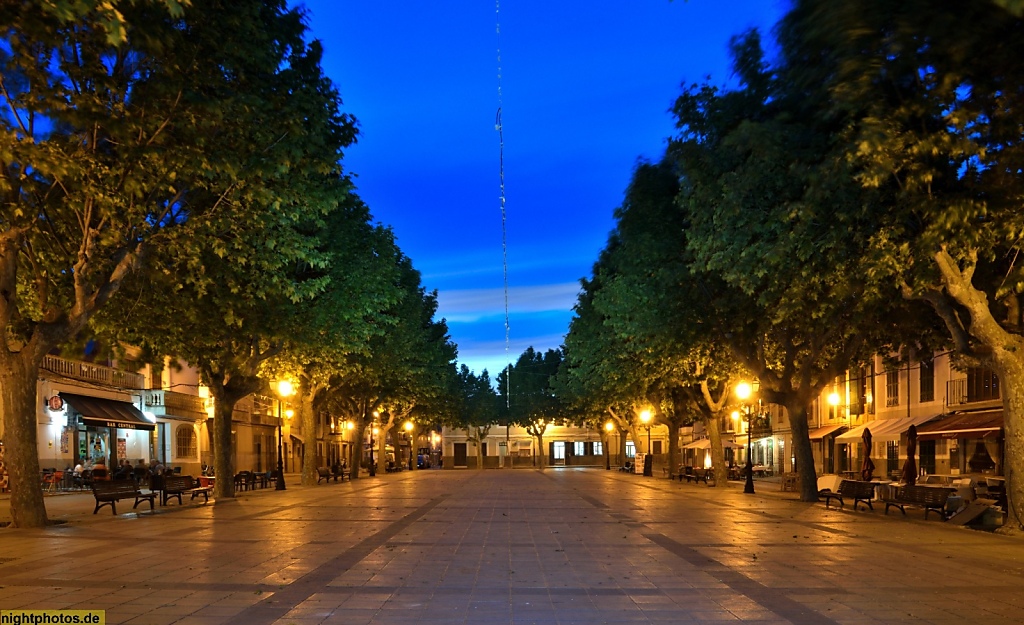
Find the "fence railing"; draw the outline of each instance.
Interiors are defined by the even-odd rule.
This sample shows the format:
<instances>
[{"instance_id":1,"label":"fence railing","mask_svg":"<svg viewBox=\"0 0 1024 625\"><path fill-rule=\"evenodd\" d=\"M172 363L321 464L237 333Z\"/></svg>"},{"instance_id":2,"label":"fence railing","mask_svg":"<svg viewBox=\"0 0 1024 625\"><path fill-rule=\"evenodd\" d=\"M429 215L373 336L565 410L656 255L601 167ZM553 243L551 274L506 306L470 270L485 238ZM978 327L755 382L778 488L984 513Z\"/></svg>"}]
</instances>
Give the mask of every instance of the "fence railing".
<instances>
[{"instance_id":1,"label":"fence railing","mask_svg":"<svg viewBox=\"0 0 1024 625\"><path fill-rule=\"evenodd\" d=\"M197 396L169 390L153 389L145 392L145 402L147 407L163 407L166 414L170 414L197 419L198 420L207 419L209 415L206 410L206 399Z\"/></svg>"},{"instance_id":2,"label":"fence railing","mask_svg":"<svg viewBox=\"0 0 1024 625\"><path fill-rule=\"evenodd\" d=\"M74 379L112 387L142 390L145 386L145 379L143 375L81 361L66 359L58 356L46 355L43 361L42 368L55 373Z\"/></svg>"}]
</instances>

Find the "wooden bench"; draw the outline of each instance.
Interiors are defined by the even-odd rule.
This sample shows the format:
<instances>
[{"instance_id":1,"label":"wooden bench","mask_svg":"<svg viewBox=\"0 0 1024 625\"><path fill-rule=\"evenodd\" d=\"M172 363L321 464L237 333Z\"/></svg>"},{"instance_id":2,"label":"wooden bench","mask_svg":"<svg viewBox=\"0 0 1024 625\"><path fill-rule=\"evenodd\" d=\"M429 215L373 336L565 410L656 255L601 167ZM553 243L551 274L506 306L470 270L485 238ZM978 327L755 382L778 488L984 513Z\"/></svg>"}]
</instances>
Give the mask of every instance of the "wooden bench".
<instances>
[{"instance_id":1,"label":"wooden bench","mask_svg":"<svg viewBox=\"0 0 1024 625\"><path fill-rule=\"evenodd\" d=\"M326 468L317 468L318 478L317 484L319 485L320 481L325 481L329 482L332 477L332 475L329 469L325 467Z\"/></svg>"},{"instance_id":2,"label":"wooden bench","mask_svg":"<svg viewBox=\"0 0 1024 625\"><path fill-rule=\"evenodd\" d=\"M336 464L331 467L331 472L333 477L336 482L339 481L344 482L346 474L346 468L340 464Z\"/></svg>"},{"instance_id":3,"label":"wooden bench","mask_svg":"<svg viewBox=\"0 0 1024 625\"><path fill-rule=\"evenodd\" d=\"M134 509L143 501L149 501L152 511L154 507L155 492L142 493L132 478L123 480L97 481L92 484L92 489L96 502L95 515L102 506L110 505L112 514L116 515L116 502L122 499L135 498Z\"/></svg>"},{"instance_id":4,"label":"wooden bench","mask_svg":"<svg viewBox=\"0 0 1024 625\"><path fill-rule=\"evenodd\" d=\"M686 479L687 482L692 481L696 483L705 482L703 483L708 484L710 480L714 479L713 471L709 469L693 468L688 472L684 471L680 479Z\"/></svg>"},{"instance_id":5,"label":"wooden bench","mask_svg":"<svg viewBox=\"0 0 1024 625\"><path fill-rule=\"evenodd\" d=\"M197 486L194 479L190 476L164 476L162 495L162 505L167 505L171 497L177 497L180 506L182 503L182 494L190 494L190 500L194 500L197 496L203 495L205 504L209 499L209 494L212 490L213 486Z\"/></svg>"},{"instance_id":6,"label":"wooden bench","mask_svg":"<svg viewBox=\"0 0 1024 625\"><path fill-rule=\"evenodd\" d=\"M885 503L885 514L887 514L890 506L898 507L905 516L905 505L915 505L924 508L926 520L930 511L937 511L944 521L946 519L945 510L946 501L954 489L913 485L896 486L894 495L890 498L882 499Z\"/></svg>"},{"instance_id":7,"label":"wooden bench","mask_svg":"<svg viewBox=\"0 0 1024 625\"><path fill-rule=\"evenodd\" d=\"M857 510L858 503L865 503L869 508L873 510L872 500L874 496L875 483L869 482L850 480L842 480L840 484L838 492L833 492L829 490L825 490L819 491L819 497L825 498L826 508L830 507L830 503L834 499L838 500L841 508L844 506L844 498L854 499L854 509Z\"/></svg>"}]
</instances>

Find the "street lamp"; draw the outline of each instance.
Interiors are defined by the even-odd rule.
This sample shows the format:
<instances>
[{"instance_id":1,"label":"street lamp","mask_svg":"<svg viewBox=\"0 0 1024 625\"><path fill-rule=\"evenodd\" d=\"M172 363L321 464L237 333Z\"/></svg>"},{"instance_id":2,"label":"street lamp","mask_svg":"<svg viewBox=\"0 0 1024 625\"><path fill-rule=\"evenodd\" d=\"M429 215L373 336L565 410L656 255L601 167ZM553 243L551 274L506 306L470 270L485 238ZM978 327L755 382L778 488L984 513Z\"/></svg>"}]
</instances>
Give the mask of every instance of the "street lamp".
<instances>
[{"instance_id":1,"label":"street lamp","mask_svg":"<svg viewBox=\"0 0 1024 625\"><path fill-rule=\"evenodd\" d=\"M611 434L614 429L614 425L611 421L607 421L605 425L605 429L608 434L606 441L606 447L605 451L606 459L606 470L610 470L610 448Z\"/></svg>"},{"instance_id":2,"label":"street lamp","mask_svg":"<svg viewBox=\"0 0 1024 625\"><path fill-rule=\"evenodd\" d=\"M376 420L371 427L370 450L369 476L374 477L376 473L376 467L374 459L375 436L378 434L378 429L376 425ZM375 420L380 415L376 410L372 413Z\"/></svg>"},{"instance_id":3,"label":"street lamp","mask_svg":"<svg viewBox=\"0 0 1024 625\"><path fill-rule=\"evenodd\" d=\"M414 468L413 461L413 448L414 440L413 442L412 432L414 428L414 424L411 420L405 421L404 428L408 434L410 447L409 454L409 469L411 472Z\"/></svg>"},{"instance_id":4,"label":"street lamp","mask_svg":"<svg viewBox=\"0 0 1024 625\"><path fill-rule=\"evenodd\" d=\"M293 393L293 386L291 382L287 380L280 380L277 385L277 389L279 397L278 402L278 416L279 420L278 429L278 447L277 478L275 484L275 490L286 490L283 463L283 427L282 406L285 398L290 397Z\"/></svg>"},{"instance_id":5,"label":"street lamp","mask_svg":"<svg viewBox=\"0 0 1024 625\"><path fill-rule=\"evenodd\" d=\"M741 382L736 387L735 391L738 398L743 402L743 406L747 417L747 435L748 439L746 465L746 477L744 489L744 493L751 494L755 494L753 478L752 445L752 406L747 400L751 398L756 389L746 382Z\"/></svg>"},{"instance_id":6,"label":"street lamp","mask_svg":"<svg viewBox=\"0 0 1024 625\"><path fill-rule=\"evenodd\" d=\"M650 410L643 410L640 415L640 419L647 429L648 439L648 451L644 461L643 476L653 476L653 462L651 440L651 429L650 424L652 417Z\"/></svg>"},{"instance_id":7,"label":"street lamp","mask_svg":"<svg viewBox=\"0 0 1024 625\"><path fill-rule=\"evenodd\" d=\"M830 406L830 417L834 419L838 417L838 408L840 401L840 397L838 392L834 391L827 396L827 401ZM843 464L840 470L848 470L850 463L850 445L844 445L845 451L843 455ZM824 439L822 444L824 448Z\"/></svg>"}]
</instances>

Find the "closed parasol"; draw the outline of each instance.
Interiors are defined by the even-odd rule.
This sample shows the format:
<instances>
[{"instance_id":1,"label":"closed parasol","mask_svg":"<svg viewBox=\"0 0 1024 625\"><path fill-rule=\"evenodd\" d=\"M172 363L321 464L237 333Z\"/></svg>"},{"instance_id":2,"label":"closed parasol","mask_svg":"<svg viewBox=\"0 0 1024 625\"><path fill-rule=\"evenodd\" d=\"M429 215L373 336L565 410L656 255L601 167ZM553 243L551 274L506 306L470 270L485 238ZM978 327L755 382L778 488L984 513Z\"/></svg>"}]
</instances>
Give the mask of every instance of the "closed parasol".
<instances>
[{"instance_id":1,"label":"closed parasol","mask_svg":"<svg viewBox=\"0 0 1024 625\"><path fill-rule=\"evenodd\" d=\"M917 430L915 425L911 425L907 433L907 459L903 467L902 474L902 481L907 485L913 486L916 482L917 474L917 468L915 459L917 443Z\"/></svg>"},{"instance_id":2,"label":"closed parasol","mask_svg":"<svg viewBox=\"0 0 1024 625\"><path fill-rule=\"evenodd\" d=\"M875 466L871 458L872 442L872 435L869 428L865 428L862 435L865 452L865 458L862 466L861 475L863 481L871 481L875 467Z\"/></svg>"}]
</instances>

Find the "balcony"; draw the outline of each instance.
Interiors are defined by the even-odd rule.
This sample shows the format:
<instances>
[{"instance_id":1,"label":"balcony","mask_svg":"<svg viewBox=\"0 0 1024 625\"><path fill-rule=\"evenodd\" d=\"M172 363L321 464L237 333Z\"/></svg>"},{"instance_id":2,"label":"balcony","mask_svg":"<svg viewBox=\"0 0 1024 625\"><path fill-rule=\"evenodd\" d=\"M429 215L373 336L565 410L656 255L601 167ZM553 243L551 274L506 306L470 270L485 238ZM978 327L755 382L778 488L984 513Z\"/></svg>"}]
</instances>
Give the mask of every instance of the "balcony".
<instances>
[{"instance_id":1,"label":"balcony","mask_svg":"<svg viewBox=\"0 0 1024 625\"><path fill-rule=\"evenodd\" d=\"M62 358L57 356L46 355L41 368L66 377L95 384L111 387L142 390L145 386L145 379L143 375L96 364Z\"/></svg>"},{"instance_id":2,"label":"balcony","mask_svg":"<svg viewBox=\"0 0 1024 625\"><path fill-rule=\"evenodd\" d=\"M979 402L998 401L1001 397L998 377L993 372L983 369L970 368L966 378L955 379L947 381L947 403L951 406L967 404Z\"/></svg>"},{"instance_id":3,"label":"balcony","mask_svg":"<svg viewBox=\"0 0 1024 625\"><path fill-rule=\"evenodd\" d=\"M205 399L200 397L168 390L147 390L145 394L145 403L148 408L155 408L163 410L153 410L154 414L167 414L200 420L204 420L208 418Z\"/></svg>"}]
</instances>

